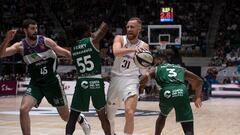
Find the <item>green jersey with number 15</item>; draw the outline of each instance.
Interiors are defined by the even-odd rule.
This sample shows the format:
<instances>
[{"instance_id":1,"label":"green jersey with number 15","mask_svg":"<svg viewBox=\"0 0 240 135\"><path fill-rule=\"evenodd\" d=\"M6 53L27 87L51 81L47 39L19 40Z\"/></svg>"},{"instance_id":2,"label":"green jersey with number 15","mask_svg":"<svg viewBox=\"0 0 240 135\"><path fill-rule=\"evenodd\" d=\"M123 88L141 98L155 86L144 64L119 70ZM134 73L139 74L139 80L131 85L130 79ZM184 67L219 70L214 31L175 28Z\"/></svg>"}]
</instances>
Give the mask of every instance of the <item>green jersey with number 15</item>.
<instances>
[{"instance_id":1,"label":"green jersey with number 15","mask_svg":"<svg viewBox=\"0 0 240 135\"><path fill-rule=\"evenodd\" d=\"M72 47L71 51L73 60L73 61L75 64L77 72L79 77L90 76L101 74L101 60L99 50L96 48L95 47L92 42L92 38L84 38L80 40Z\"/></svg>"},{"instance_id":2,"label":"green jersey with number 15","mask_svg":"<svg viewBox=\"0 0 240 135\"><path fill-rule=\"evenodd\" d=\"M184 77L185 71L185 69L179 65L174 64L170 64L166 63L167 64L161 64L158 66L157 67L155 73L157 83L162 87L166 87L174 85L179 85L184 84L185 80L185 75Z\"/></svg>"},{"instance_id":3,"label":"green jersey with number 15","mask_svg":"<svg viewBox=\"0 0 240 135\"><path fill-rule=\"evenodd\" d=\"M55 80L56 76L57 62L57 56L53 50L46 44L45 43L45 37L41 35L38 35L37 37L37 41L35 45L30 45L27 41L26 39L23 39L21 43L21 45L23 48L23 58L24 62L28 65L28 72L30 75L32 83L33 82L38 82L38 84L42 84L50 82L54 80Z\"/></svg>"}]
</instances>

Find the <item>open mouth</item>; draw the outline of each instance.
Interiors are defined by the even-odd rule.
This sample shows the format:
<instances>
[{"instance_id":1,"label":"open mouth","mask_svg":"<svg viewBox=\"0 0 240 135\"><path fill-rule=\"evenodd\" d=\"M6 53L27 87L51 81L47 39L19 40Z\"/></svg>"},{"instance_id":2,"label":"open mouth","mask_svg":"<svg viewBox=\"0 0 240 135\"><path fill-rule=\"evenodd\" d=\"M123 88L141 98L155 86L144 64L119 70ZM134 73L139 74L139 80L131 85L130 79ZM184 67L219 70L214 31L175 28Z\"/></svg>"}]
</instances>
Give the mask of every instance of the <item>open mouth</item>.
<instances>
[{"instance_id":1,"label":"open mouth","mask_svg":"<svg viewBox=\"0 0 240 135\"><path fill-rule=\"evenodd\" d=\"M128 35L133 35L133 33L128 33Z\"/></svg>"}]
</instances>

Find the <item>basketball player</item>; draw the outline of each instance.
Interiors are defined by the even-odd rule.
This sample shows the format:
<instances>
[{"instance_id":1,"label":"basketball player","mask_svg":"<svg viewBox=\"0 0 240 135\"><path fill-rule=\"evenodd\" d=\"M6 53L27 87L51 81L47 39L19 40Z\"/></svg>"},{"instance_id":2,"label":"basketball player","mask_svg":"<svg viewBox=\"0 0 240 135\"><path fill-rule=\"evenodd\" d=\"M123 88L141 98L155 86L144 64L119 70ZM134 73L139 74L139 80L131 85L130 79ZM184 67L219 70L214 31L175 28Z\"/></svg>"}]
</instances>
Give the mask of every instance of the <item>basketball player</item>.
<instances>
[{"instance_id":1,"label":"basketball player","mask_svg":"<svg viewBox=\"0 0 240 135\"><path fill-rule=\"evenodd\" d=\"M102 18L103 20L100 26L96 32L91 33L89 26L83 22L78 24L74 26L73 31L74 35L76 36L75 39L81 39L76 41L76 44L72 46L71 52L73 59L73 61L76 67L78 76L76 85L75 90L72 101L70 114L70 118L66 126L66 135L72 135L75 129L76 121L81 111L89 111L89 106L90 98L91 96L93 106L95 107L96 111L101 122L101 125L105 134L106 135L111 135L110 124L107 118L106 111L106 103L104 87L104 77L101 73L101 67L100 46L100 42L106 34L108 30L108 25L111 21L113 15L115 15L119 5L119 0L113 0L111 7L106 15Z\"/></svg>"},{"instance_id":2,"label":"basketball player","mask_svg":"<svg viewBox=\"0 0 240 135\"><path fill-rule=\"evenodd\" d=\"M121 102L124 101L125 113L125 120L124 135L132 135L134 128L134 113L136 109L138 98L139 74L140 76L139 68L135 64L133 60L134 56L137 51L149 50L149 45L144 42L138 38L142 26L142 22L138 17L134 17L129 19L126 26L127 31L127 35L117 35L114 40L113 47L113 52L115 56L114 64L111 71L111 79L109 89L107 95L107 113L108 117L111 127L111 134L114 135L114 122L115 114Z\"/></svg>"},{"instance_id":3,"label":"basketball player","mask_svg":"<svg viewBox=\"0 0 240 135\"><path fill-rule=\"evenodd\" d=\"M64 121L68 121L69 116L69 112L67 103L67 99L59 76L56 72L56 67L57 55L63 56L71 60L71 55L69 51L57 45L52 39L45 37L41 35L37 35L37 21L30 19L26 19L23 23L22 27L25 34L25 38L9 47L8 46L10 42L14 37L16 33L16 30L9 30L7 33L5 38L0 47L0 56L5 57L13 55L17 53L21 53L24 61L28 67L28 72L31 78L30 83L24 96L21 103L20 112L20 122L23 135L30 135L30 121L29 112L34 106L38 107L44 96L52 106L56 107L58 112L60 116ZM83 116L78 120L86 135L89 135L90 127L86 120L84 116Z\"/></svg>"},{"instance_id":4,"label":"basketball player","mask_svg":"<svg viewBox=\"0 0 240 135\"><path fill-rule=\"evenodd\" d=\"M81 111L89 111L89 102L91 97L93 105L95 108L102 125L105 135L110 135L110 126L107 117L105 109L106 102L105 98L104 87L104 83L103 79L101 75L101 63L100 50L99 52L100 46L100 41L105 35L108 29L108 25L103 21L98 29L95 33L91 33L88 24L80 23L74 27L74 33L80 40L77 41L75 45L72 46L72 52L71 50L72 55L77 71L78 77L76 86L72 101L70 114L70 118L66 126L66 135L72 135L75 129L75 124L78 118Z\"/></svg>"},{"instance_id":5,"label":"basketball player","mask_svg":"<svg viewBox=\"0 0 240 135\"><path fill-rule=\"evenodd\" d=\"M159 65L153 68L149 71L149 74L144 75L140 77L140 83L142 87L150 78L155 78L156 82L160 85L162 89L160 90L159 97L160 101L159 105L161 111L156 121L155 130L155 135L160 135L164 127L167 116L174 107L176 114L176 121L181 123L185 135L193 135L194 133L193 122L193 115L188 94L188 92L187 88L185 84L185 80L187 80L191 85L193 90L195 90L195 107L200 108L202 104L201 101L201 94L203 82L201 78L193 73L176 64L171 64L167 63L166 59L166 55L159 55L161 56L155 58L155 60Z\"/></svg>"}]
</instances>

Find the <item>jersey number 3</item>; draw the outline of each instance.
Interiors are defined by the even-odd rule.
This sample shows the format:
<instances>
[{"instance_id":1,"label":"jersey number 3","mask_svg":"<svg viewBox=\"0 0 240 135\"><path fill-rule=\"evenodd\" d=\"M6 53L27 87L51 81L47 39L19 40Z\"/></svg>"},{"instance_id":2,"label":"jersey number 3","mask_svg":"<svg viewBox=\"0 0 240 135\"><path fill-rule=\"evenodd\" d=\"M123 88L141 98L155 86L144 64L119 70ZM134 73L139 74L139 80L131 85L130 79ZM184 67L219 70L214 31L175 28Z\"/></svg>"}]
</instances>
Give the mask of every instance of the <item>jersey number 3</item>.
<instances>
[{"instance_id":1,"label":"jersey number 3","mask_svg":"<svg viewBox=\"0 0 240 135\"><path fill-rule=\"evenodd\" d=\"M91 57L92 56L88 55L83 57L77 58L77 63L78 67L82 68L78 71L81 73L83 73L87 71L92 71L94 68L94 64L91 60L90 61Z\"/></svg>"},{"instance_id":2,"label":"jersey number 3","mask_svg":"<svg viewBox=\"0 0 240 135\"><path fill-rule=\"evenodd\" d=\"M174 70L176 69L169 68L165 69L168 71L168 76L171 77L176 77L177 75L176 71Z\"/></svg>"}]
</instances>

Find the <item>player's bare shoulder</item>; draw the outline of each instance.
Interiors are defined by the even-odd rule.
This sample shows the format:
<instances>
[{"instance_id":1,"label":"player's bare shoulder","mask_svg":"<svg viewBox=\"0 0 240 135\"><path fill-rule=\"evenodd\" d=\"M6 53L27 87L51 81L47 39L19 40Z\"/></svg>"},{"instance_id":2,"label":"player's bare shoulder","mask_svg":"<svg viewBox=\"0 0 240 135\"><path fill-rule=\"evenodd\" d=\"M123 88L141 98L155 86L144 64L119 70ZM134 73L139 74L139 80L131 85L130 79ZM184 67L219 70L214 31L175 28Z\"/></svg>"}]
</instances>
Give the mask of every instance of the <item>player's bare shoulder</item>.
<instances>
[{"instance_id":1,"label":"player's bare shoulder","mask_svg":"<svg viewBox=\"0 0 240 135\"><path fill-rule=\"evenodd\" d=\"M116 35L114 39L114 44L118 43L119 45L119 42L122 46L123 44L123 35Z\"/></svg>"},{"instance_id":2,"label":"player's bare shoulder","mask_svg":"<svg viewBox=\"0 0 240 135\"><path fill-rule=\"evenodd\" d=\"M53 48L58 47L57 43L52 39L44 36L44 39L45 45L53 49Z\"/></svg>"},{"instance_id":3,"label":"player's bare shoulder","mask_svg":"<svg viewBox=\"0 0 240 135\"><path fill-rule=\"evenodd\" d=\"M44 41L48 46L50 44L51 45L55 43L55 41L54 41L50 38L44 36Z\"/></svg>"},{"instance_id":4,"label":"player's bare shoulder","mask_svg":"<svg viewBox=\"0 0 240 135\"><path fill-rule=\"evenodd\" d=\"M114 39L119 40L123 40L123 35L116 35Z\"/></svg>"}]
</instances>

